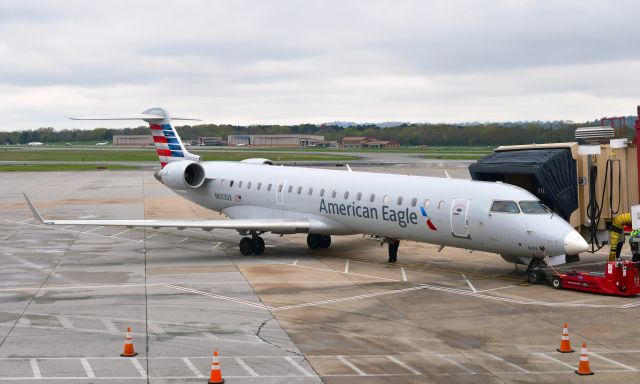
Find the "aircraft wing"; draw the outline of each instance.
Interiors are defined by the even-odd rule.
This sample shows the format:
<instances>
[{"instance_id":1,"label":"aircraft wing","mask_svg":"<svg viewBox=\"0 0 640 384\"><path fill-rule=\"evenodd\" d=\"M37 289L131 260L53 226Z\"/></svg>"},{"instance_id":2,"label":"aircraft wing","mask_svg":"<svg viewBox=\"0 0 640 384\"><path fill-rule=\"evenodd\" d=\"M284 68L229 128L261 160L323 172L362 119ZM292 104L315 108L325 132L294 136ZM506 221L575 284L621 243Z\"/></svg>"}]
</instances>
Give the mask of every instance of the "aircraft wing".
<instances>
[{"instance_id":1,"label":"aircraft wing","mask_svg":"<svg viewBox=\"0 0 640 384\"><path fill-rule=\"evenodd\" d=\"M215 229L232 229L242 232L256 231L261 232L288 233L293 233L308 232L310 225L309 220L288 219L234 219L212 220L123 220L116 219L96 220L54 220L43 218L39 212L32 203L26 194L23 194L35 219L42 224L49 225L83 225L106 226L140 227L163 228L176 228L180 229L189 228L199 228L209 231Z\"/></svg>"}]
</instances>

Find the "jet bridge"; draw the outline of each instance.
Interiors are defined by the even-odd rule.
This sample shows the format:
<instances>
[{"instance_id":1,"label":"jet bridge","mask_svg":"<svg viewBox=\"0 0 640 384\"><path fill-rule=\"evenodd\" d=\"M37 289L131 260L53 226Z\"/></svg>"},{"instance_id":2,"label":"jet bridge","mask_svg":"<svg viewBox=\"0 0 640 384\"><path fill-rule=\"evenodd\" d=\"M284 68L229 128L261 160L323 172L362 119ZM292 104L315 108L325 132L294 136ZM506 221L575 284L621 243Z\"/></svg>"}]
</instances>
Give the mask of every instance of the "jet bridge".
<instances>
[{"instance_id":1,"label":"jet bridge","mask_svg":"<svg viewBox=\"0 0 640 384\"><path fill-rule=\"evenodd\" d=\"M571 148L553 148L544 147L540 148L518 149L500 151L485 157L469 167L470 174L474 180L491 181L498 181L519 186L533 193L546 205L568 221L574 211L578 209L578 181L576 160L572 157Z\"/></svg>"}]
</instances>

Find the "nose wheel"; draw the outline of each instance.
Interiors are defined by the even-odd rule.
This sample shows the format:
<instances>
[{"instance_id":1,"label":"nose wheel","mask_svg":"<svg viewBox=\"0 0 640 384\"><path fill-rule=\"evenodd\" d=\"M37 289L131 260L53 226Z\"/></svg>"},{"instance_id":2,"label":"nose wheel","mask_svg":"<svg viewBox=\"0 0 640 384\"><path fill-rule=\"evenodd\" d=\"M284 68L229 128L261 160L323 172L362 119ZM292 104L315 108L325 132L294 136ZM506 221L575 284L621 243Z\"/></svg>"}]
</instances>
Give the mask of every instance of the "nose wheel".
<instances>
[{"instance_id":1,"label":"nose wheel","mask_svg":"<svg viewBox=\"0 0 640 384\"><path fill-rule=\"evenodd\" d=\"M242 238L239 244L239 249L241 254L245 256L253 255L262 255L265 250L265 245L264 240L259 236L255 235L250 238L246 236Z\"/></svg>"}]
</instances>

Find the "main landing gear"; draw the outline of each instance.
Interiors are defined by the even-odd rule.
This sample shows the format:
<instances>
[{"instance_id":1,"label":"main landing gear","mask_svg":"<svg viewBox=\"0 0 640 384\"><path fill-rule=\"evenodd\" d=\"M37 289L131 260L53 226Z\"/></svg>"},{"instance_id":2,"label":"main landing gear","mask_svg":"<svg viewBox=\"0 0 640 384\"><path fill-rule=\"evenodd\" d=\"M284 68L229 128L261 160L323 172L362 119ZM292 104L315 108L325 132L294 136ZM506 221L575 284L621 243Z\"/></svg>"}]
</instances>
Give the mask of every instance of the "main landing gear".
<instances>
[{"instance_id":1,"label":"main landing gear","mask_svg":"<svg viewBox=\"0 0 640 384\"><path fill-rule=\"evenodd\" d=\"M307 244L309 248L310 249L327 248L330 246L331 242L331 237L330 235L308 234L307 239Z\"/></svg>"},{"instance_id":2,"label":"main landing gear","mask_svg":"<svg viewBox=\"0 0 640 384\"><path fill-rule=\"evenodd\" d=\"M242 238L239 244L240 253L245 256L253 255L262 255L265 250L265 244L263 239L259 235L255 234L250 238L246 236Z\"/></svg>"}]
</instances>

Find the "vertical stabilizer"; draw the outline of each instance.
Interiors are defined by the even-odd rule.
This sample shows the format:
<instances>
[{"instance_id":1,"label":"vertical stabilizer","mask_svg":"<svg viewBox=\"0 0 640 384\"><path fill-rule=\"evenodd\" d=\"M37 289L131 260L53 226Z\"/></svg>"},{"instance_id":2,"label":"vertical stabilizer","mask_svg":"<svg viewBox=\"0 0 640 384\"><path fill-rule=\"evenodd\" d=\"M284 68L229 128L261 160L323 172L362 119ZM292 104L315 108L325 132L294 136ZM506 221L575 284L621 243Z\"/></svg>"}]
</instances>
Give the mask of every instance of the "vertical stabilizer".
<instances>
[{"instance_id":1,"label":"vertical stabilizer","mask_svg":"<svg viewBox=\"0 0 640 384\"><path fill-rule=\"evenodd\" d=\"M199 120L190 118L172 118L166 110L162 108L151 108L139 114L126 115L122 116L96 117L72 117L71 120L144 120L149 124L152 134L155 147L162 167L170 162L184 160L200 161L200 156L189 153L184 146L173 125L171 120Z\"/></svg>"}]
</instances>

